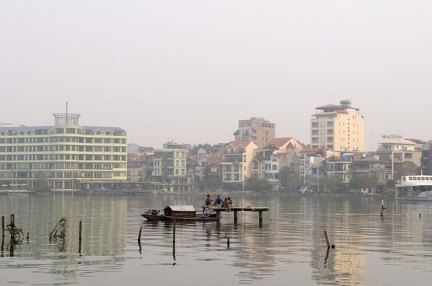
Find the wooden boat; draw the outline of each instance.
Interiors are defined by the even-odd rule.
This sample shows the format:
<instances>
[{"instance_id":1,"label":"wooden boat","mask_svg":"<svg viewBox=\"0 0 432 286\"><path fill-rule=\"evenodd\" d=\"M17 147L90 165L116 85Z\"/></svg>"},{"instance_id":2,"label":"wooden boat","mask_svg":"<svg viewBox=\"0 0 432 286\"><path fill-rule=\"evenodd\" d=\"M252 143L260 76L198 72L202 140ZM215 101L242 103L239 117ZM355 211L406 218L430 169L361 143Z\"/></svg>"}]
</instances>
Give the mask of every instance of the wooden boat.
<instances>
[{"instance_id":1,"label":"wooden boat","mask_svg":"<svg viewBox=\"0 0 432 286\"><path fill-rule=\"evenodd\" d=\"M27 196L32 193L33 193L32 191L24 190L8 190L6 191L9 196Z\"/></svg>"},{"instance_id":2,"label":"wooden boat","mask_svg":"<svg viewBox=\"0 0 432 286\"><path fill-rule=\"evenodd\" d=\"M402 176L399 184L396 184L396 190L395 199L400 200L405 200L428 201L432 201L432 176L426 175L420 174L422 175L416 175Z\"/></svg>"},{"instance_id":3,"label":"wooden boat","mask_svg":"<svg viewBox=\"0 0 432 286\"><path fill-rule=\"evenodd\" d=\"M181 205L177 206L167 206L163 209L163 213L155 209L151 210L141 215L145 218L150 221L211 221L219 221L221 216L219 212L217 213L207 213L197 214L195 208L190 205Z\"/></svg>"}]
</instances>

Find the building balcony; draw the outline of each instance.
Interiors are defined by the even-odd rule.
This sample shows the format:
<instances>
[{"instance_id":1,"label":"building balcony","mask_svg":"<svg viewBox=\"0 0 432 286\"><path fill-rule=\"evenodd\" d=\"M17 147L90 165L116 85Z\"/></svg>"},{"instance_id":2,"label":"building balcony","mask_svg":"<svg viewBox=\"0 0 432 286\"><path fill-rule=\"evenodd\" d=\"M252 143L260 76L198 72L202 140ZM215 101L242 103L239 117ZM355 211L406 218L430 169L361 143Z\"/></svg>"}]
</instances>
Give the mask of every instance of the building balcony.
<instances>
[{"instance_id":1,"label":"building balcony","mask_svg":"<svg viewBox=\"0 0 432 286\"><path fill-rule=\"evenodd\" d=\"M224 161L231 162L243 162L243 154L226 154L224 160Z\"/></svg>"}]
</instances>

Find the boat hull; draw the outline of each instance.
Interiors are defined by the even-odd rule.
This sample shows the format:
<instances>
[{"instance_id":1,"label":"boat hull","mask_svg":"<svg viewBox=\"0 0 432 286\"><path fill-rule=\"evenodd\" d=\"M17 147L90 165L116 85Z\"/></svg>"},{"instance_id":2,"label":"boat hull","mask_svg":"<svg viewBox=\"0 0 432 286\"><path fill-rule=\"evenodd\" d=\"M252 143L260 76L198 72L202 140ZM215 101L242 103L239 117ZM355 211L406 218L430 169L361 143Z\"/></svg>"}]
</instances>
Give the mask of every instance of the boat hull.
<instances>
[{"instance_id":1,"label":"boat hull","mask_svg":"<svg viewBox=\"0 0 432 286\"><path fill-rule=\"evenodd\" d=\"M149 221L219 221L220 219L220 214L219 216L215 214L210 215L202 214L204 215L188 216L173 216L157 215L147 214L143 214L141 215Z\"/></svg>"},{"instance_id":2,"label":"boat hull","mask_svg":"<svg viewBox=\"0 0 432 286\"><path fill-rule=\"evenodd\" d=\"M395 197L396 200L407 201L432 201L432 198L428 197Z\"/></svg>"},{"instance_id":3,"label":"boat hull","mask_svg":"<svg viewBox=\"0 0 432 286\"><path fill-rule=\"evenodd\" d=\"M149 221L161 221L168 220L166 216L162 215L143 214L141 215Z\"/></svg>"}]
</instances>

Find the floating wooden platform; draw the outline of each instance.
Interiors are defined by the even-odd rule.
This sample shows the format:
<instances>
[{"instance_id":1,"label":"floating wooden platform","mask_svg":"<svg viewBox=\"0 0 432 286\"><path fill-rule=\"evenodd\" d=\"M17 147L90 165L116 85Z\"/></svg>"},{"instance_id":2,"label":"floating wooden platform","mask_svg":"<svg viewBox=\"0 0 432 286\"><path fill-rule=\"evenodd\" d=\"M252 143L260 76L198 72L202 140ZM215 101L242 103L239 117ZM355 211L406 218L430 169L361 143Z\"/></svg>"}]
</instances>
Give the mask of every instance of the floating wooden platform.
<instances>
[{"instance_id":1,"label":"floating wooden platform","mask_svg":"<svg viewBox=\"0 0 432 286\"><path fill-rule=\"evenodd\" d=\"M233 212L234 216L234 221L237 221L237 213L240 212L259 212L259 220L261 223L262 219L262 212L266 211L270 211L268 207L250 207L252 206L244 207L240 207L234 206L230 208L230 210L226 209L228 208L218 207L208 207L206 206L202 208L204 208L208 210L213 211L218 213L223 212Z\"/></svg>"}]
</instances>

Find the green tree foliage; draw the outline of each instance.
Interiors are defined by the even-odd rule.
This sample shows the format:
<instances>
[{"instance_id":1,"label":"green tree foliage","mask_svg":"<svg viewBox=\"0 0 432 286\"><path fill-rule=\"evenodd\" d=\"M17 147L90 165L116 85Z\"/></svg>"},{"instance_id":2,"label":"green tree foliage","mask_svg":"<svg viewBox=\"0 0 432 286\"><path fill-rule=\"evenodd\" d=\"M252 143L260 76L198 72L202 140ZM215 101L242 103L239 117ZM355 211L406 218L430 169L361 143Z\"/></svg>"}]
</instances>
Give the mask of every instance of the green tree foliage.
<instances>
[{"instance_id":1,"label":"green tree foliage","mask_svg":"<svg viewBox=\"0 0 432 286\"><path fill-rule=\"evenodd\" d=\"M378 179L374 176L363 175L361 176L357 176L351 179L351 182L350 180L349 185L350 189L358 189L356 190L363 189L367 189L365 188L372 190L372 189L376 189L378 185Z\"/></svg>"},{"instance_id":2,"label":"green tree foliage","mask_svg":"<svg viewBox=\"0 0 432 286\"><path fill-rule=\"evenodd\" d=\"M410 161L405 161L403 162L394 162L393 165L394 179L400 179L402 175L403 176L413 175L420 174L420 167L419 167L414 163Z\"/></svg>"},{"instance_id":3,"label":"green tree foliage","mask_svg":"<svg viewBox=\"0 0 432 286\"><path fill-rule=\"evenodd\" d=\"M288 167L284 167L280 169L279 174L281 189L288 192L296 192L300 187L300 182L297 176L293 170Z\"/></svg>"},{"instance_id":4,"label":"green tree foliage","mask_svg":"<svg viewBox=\"0 0 432 286\"><path fill-rule=\"evenodd\" d=\"M199 180L194 182L194 187L198 188L201 191L209 192L213 192L217 190L222 188L222 182L220 181L203 181Z\"/></svg>"},{"instance_id":5,"label":"green tree foliage","mask_svg":"<svg viewBox=\"0 0 432 286\"><path fill-rule=\"evenodd\" d=\"M256 191L271 191L273 188L271 184L271 183L266 180L262 179L250 178L246 180L245 189L245 190Z\"/></svg>"},{"instance_id":6,"label":"green tree foliage","mask_svg":"<svg viewBox=\"0 0 432 286\"><path fill-rule=\"evenodd\" d=\"M312 190L316 191L320 190L322 185L323 185L323 181L322 178L312 175L306 175L305 178L305 185L309 186L309 189Z\"/></svg>"},{"instance_id":7,"label":"green tree foliage","mask_svg":"<svg viewBox=\"0 0 432 286\"><path fill-rule=\"evenodd\" d=\"M395 181L393 180L387 180L386 184L385 188L386 186L386 189L395 189Z\"/></svg>"},{"instance_id":8,"label":"green tree foliage","mask_svg":"<svg viewBox=\"0 0 432 286\"><path fill-rule=\"evenodd\" d=\"M324 185L325 191L332 192L343 192L344 188L345 190L345 185L342 180L342 179L336 176L332 176L334 177L329 177L325 178L324 183Z\"/></svg>"},{"instance_id":9,"label":"green tree foliage","mask_svg":"<svg viewBox=\"0 0 432 286\"><path fill-rule=\"evenodd\" d=\"M44 173L43 172L39 172L35 175L37 176L37 180L34 182L33 186L33 190L36 192L44 192L49 191L51 190L48 185L48 180L44 177Z\"/></svg>"},{"instance_id":10,"label":"green tree foliage","mask_svg":"<svg viewBox=\"0 0 432 286\"><path fill-rule=\"evenodd\" d=\"M213 147L210 144L206 143L205 144L201 144L195 145L191 148L190 153L190 154L195 156L197 155L199 150L202 149L203 149L207 151L208 151Z\"/></svg>"}]
</instances>

